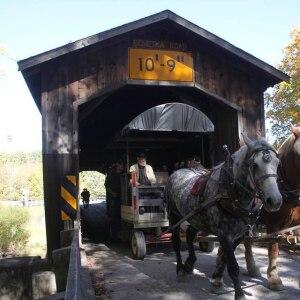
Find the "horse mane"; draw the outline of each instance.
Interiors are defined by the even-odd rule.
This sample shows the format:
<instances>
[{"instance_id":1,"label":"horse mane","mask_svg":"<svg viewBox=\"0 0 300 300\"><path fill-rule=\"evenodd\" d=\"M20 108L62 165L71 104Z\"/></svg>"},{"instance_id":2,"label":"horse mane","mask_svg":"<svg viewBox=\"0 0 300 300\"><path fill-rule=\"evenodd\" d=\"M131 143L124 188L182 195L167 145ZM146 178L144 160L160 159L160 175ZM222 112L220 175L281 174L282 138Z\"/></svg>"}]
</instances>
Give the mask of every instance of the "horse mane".
<instances>
[{"instance_id":1,"label":"horse mane","mask_svg":"<svg viewBox=\"0 0 300 300\"><path fill-rule=\"evenodd\" d=\"M295 140L295 138L294 134L291 134L281 145L278 150L278 154L280 157L284 157L292 150Z\"/></svg>"}]
</instances>

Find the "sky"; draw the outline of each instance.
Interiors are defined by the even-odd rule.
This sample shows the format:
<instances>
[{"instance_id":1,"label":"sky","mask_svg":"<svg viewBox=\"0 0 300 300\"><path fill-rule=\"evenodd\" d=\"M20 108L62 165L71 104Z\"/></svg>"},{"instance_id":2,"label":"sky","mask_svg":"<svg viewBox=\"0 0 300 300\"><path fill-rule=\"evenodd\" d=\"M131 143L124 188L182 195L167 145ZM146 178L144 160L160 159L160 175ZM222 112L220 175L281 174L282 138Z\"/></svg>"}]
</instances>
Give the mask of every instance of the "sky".
<instances>
[{"instance_id":1,"label":"sky","mask_svg":"<svg viewBox=\"0 0 300 300\"><path fill-rule=\"evenodd\" d=\"M70 42L123 24L156 13L165 9L169 9L181 16L213 33L270 64L276 66L280 63L282 56L282 50L289 42L289 32L295 27L300 25L300 0L200 0L196 1L188 0L154 0L150 1L140 0L123 1L117 0L104 1L100 0L38 0L0 0L0 50L4 48L5 53L0 56L0 151L32 151L41 149L41 116L21 74L18 70L16 61L54 48Z\"/></svg>"}]
</instances>

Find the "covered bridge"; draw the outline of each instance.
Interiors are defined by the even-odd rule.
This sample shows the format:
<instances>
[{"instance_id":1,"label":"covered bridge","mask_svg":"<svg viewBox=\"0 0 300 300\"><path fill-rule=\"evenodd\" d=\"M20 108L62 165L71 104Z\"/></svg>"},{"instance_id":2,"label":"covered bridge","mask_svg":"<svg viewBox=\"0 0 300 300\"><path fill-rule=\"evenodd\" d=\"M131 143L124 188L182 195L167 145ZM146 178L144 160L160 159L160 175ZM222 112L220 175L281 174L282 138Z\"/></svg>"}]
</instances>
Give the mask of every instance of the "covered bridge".
<instances>
[{"instance_id":1,"label":"covered bridge","mask_svg":"<svg viewBox=\"0 0 300 300\"><path fill-rule=\"evenodd\" d=\"M44 190L48 253L59 247L59 233L63 226L62 218L68 219L68 209L76 208L72 199L62 207L61 196L61 185L67 175L70 182L78 187L78 172L84 170L104 170L103 163L111 151L112 143L123 127L141 113L150 108L164 103L177 102L184 103L199 109L212 121L215 127L214 137L208 140L215 150L210 157L212 164L222 158L221 146L226 143L234 151L238 146L239 134L245 130L250 136L255 136L257 131L265 132L263 92L269 87L288 79L287 75L273 67L198 26L168 10L94 35L17 62L42 116Z\"/></svg>"}]
</instances>

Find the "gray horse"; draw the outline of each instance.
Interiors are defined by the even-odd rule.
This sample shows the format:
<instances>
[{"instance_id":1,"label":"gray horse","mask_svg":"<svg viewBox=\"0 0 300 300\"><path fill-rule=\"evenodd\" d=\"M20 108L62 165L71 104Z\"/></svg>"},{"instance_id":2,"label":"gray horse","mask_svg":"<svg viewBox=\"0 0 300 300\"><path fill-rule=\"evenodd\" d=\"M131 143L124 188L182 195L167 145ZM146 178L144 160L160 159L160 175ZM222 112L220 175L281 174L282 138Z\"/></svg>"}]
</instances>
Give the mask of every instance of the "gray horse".
<instances>
[{"instance_id":1,"label":"gray horse","mask_svg":"<svg viewBox=\"0 0 300 300\"><path fill-rule=\"evenodd\" d=\"M190 224L186 233L189 255L187 259L183 264L180 252L181 243L179 233L179 226L172 229L172 241L177 261L177 274L182 275L192 273L196 259L193 242L198 230L203 234L212 233L218 237L220 244L216 268L212 276L212 284L216 287L221 286L223 273L226 266L235 288L235 299L241 299L245 298L239 279L239 267L235 258L234 251L256 220L262 206L269 211L277 211L281 206L282 198L277 185L277 169L279 161L273 148L263 139L253 141L243 134L245 145L232 155L227 158L226 162L221 164L210 171L205 169L201 170L182 169L175 172L170 176L165 189L165 198L171 227L190 213L206 203L205 208L187 220ZM202 195L191 194L192 189L201 176L207 177L207 183Z\"/></svg>"}]
</instances>

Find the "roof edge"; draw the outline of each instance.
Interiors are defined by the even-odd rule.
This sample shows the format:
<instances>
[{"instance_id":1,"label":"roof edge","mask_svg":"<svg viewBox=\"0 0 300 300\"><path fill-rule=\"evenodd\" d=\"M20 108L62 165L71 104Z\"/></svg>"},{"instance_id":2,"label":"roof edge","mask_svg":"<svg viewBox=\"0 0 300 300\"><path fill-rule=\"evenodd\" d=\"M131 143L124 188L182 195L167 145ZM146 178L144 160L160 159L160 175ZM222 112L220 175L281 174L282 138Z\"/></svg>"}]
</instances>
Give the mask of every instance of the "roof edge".
<instances>
[{"instance_id":1,"label":"roof edge","mask_svg":"<svg viewBox=\"0 0 300 300\"><path fill-rule=\"evenodd\" d=\"M291 78L288 75L269 64L241 49L212 33L191 22L169 10L165 10L155 14L130 22L85 38L80 39L74 42L66 44L61 46L19 61L18 62L19 71L23 71L37 65L71 52L79 50L83 48L122 34L168 19L217 45L225 50L230 52L242 59L257 67L271 76L276 78L275 83L282 81L287 81Z\"/></svg>"},{"instance_id":2,"label":"roof edge","mask_svg":"<svg viewBox=\"0 0 300 300\"><path fill-rule=\"evenodd\" d=\"M107 30L98 33L63 45L41 53L32 56L18 61L19 71L22 71L35 65L34 61L38 60L42 60L39 64L47 61L60 56L83 48L116 36L121 34L126 33L145 26L156 23L169 18L170 13L173 13L169 10L165 10L158 13L136 20L130 22ZM52 53L55 51L57 53Z\"/></svg>"}]
</instances>

